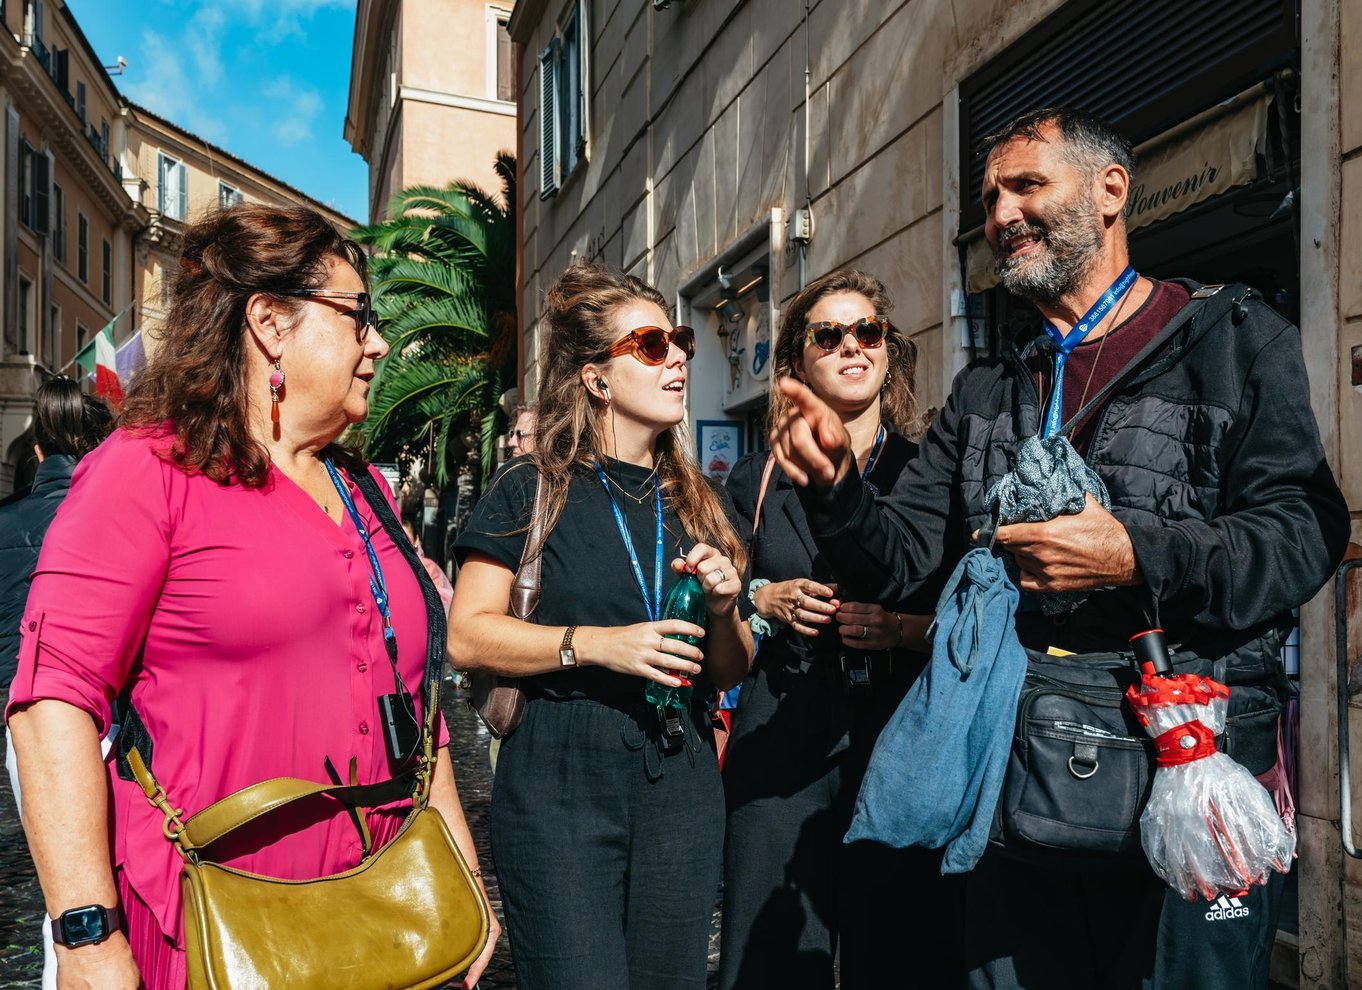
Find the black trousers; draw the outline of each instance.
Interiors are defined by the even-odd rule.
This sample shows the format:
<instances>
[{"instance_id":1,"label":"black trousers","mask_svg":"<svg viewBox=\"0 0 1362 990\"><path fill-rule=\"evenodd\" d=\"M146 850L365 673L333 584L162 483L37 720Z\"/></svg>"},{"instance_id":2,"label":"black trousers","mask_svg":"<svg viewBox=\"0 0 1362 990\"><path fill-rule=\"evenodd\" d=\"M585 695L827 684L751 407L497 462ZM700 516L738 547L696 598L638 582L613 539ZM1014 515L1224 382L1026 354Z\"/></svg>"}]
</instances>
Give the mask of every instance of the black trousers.
<instances>
[{"instance_id":1,"label":"black trousers","mask_svg":"<svg viewBox=\"0 0 1362 990\"><path fill-rule=\"evenodd\" d=\"M837 985L835 959L843 990L921 987L925 990L960 986L963 878L939 876L940 853L921 849L899 850L868 842L842 843L875 738L911 682L912 671L903 671L874 694L854 699L843 694L840 671L831 660L787 664L766 654L741 692L724 774L728 805L720 987L828 990Z\"/></svg>"},{"instance_id":2,"label":"black trousers","mask_svg":"<svg viewBox=\"0 0 1362 990\"><path fill-rule=\"evenodd\" d=\"M1259 990L1266 987L1284 877L1274 873L1269 883L1236 898L1222 897L1212 903L1184 901L1145 867L1066 870L1015 861L991 850L969 876L966 945L970 990Z\"/></svg>"},{"instance_id":3,"label":"black trousers","mask_svg":"<svg viewBox=\"0 0 1362 990\"><path fill-rule=\"evenodd\" d=\"M694 713L686 748L664 755L657 749L655 728L640 705L616 708L590 700L530 699L521 726L502 743L489 817L492 851L503 898L510 944L521 990L697 990L705 987L710 925L718 888L722 848L723 796L708 720Z\"/></svg>"}]
</instances>

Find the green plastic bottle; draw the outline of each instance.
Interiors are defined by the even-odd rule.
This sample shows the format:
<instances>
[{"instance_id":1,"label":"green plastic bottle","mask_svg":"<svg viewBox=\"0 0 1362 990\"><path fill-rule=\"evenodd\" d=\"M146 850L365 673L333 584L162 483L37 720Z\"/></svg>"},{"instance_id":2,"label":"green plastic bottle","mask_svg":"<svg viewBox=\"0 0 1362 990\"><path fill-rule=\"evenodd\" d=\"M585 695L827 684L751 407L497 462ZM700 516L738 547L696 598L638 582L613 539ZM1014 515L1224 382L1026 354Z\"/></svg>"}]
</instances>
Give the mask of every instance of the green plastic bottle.
<instances>
[{"instance_id":1,"label":"green plastic bottle","mask_svg":"<svg viewBox=\"0 0 1362 990\"><path fill-rule=\"evenodd\" d=\"M685 573L672 587L664 601L661 618L682 620L705 628L707 613L703 587L695 574ZM681 714L689 709L693 691L688 678L682 677L683 685L675 688L649 680L646 685L646 699L657 707L664 731L668 736L680 734ZM686 635L672 634L667 637L695 645L699 644L699 637Z\"/></svg>"}]
</instances>

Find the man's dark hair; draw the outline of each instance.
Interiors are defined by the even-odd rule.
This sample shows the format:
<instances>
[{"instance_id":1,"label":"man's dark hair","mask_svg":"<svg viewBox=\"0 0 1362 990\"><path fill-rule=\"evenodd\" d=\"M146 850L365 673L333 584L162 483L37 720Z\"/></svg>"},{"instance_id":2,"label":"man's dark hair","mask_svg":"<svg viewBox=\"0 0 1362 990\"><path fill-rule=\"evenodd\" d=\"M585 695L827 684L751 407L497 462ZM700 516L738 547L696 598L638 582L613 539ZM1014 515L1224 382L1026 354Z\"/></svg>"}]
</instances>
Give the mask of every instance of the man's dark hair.
<instances>
[{"instance_id":1,"label":"man's dark hair","mask_svg":"<svg viewBox=\"0 0 1362 990\"><path fill-rule=\"evenodd\" d=\"M1136 162L1133 147L1121 133L1101 117L1087 111L1052 107L1029 111L980 139L978 154L980 158L987 158L996 147L1016 138L1023 137L1033 141L1045 139L1041 129L1047 124L1053 124L1063 138L1065 156L1076 169L1091 175L1111 164L1120 164L1133 178Z\"/></svg>"},{"instance_id":2,"label":"man's dark hair","mask_svg":"<svg viewBox=\"0 0 1362 990\"><path fill-rule=\"evenodd\" d=\"M55 376L42 383L36 392L34 440L45 456L61 454L79 459L100 444L112 431L113 415L107 404L101 399L84 395L78 382L64 376Z\"/></svg>"}]
</instances>

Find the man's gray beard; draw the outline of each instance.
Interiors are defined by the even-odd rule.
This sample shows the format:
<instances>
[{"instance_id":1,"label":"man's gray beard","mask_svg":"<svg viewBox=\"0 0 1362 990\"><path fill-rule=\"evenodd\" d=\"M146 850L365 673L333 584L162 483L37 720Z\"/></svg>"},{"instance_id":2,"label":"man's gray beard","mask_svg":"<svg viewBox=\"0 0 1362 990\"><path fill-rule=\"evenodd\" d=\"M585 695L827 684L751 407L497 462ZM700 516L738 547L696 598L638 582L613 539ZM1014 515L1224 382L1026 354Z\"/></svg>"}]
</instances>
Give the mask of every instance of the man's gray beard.
<instances>
[{"instance_id":1,"label":"man's gray beard","mask_svg":"<svg viewBox=\"0 0 1362 990\"><path fill-rule=\"evenodd\" d=\"M1013 294L1037 304L1053 304L1083 282L1095 266L1100 255L1103 233L1103 226L1094 202L1089 195L1079 194L1044 219L1046 229L1042 239L1044 250L1041 258L1033 257L1034 252L1014 258L1001 256L996 260L995 270L1005 288Z\"/></svg>"}]
</instances>

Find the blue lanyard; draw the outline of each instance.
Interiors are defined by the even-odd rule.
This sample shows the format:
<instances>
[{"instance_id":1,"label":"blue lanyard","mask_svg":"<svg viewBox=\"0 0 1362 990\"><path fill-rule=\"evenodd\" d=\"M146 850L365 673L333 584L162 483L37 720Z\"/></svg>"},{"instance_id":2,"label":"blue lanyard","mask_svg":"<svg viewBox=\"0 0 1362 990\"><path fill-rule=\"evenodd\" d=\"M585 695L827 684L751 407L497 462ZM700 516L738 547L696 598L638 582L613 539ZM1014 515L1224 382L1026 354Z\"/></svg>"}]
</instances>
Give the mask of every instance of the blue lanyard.
<instances>
[{"instance_id":1,"label":"blue lanyard","mask_svg":"<svg viewBox=\"0 0 1362 990\"><path fill-rule=\"evenodd\" d=\"M595 471L610 501L616 523L629 556L634 576L643 598L649 621L657 621L660 617L662 597L663 552L664 538L663 516L660 485L655 482L653 490L656 525L656 549L653 593L650 597L635 548L622 513L610 490L607 478L601 465L596 464Z\"/></svg>"},{"instance_id":2,"label":"blue lanyard","mask_svg":"<svg viewBox=\"0 0 1362 990\"><path fill-rule=\"evenodd\" d=\"M886 437L886 432L882 424L878 430L875 441L861 476L863 482L868 482L870 475L876 464Z\"/></svg>"},{"instance_id":3,"label":"blue lanyard","mask_svg":"<svg viewBox=\"0 0 1362 990\"><path fill-rule=\"evenodd\" d=\"M1063 401L1063 373L1067 358L1074 348L1083 341L1091 330L1103 320L1115 305L1133 285L1138 277L1133 267L1128 265L1108 289L1073 327L1067 335L1062 334L1049 320L1044 321L1044 330L1056 347L1052 394L1041 437L1049 437L1059 432L1062 425Z\"/></svg>"},{"instance_id":4,"label":"blue lanyard","mask_svg":"<svg viewBox=\"0 0 1362 990\"><path fill-rule=\"evenodd\" d=\"M370 538L347 488L329 458L325 458L323 462L348 514L364 544L370 568L369 584L377 606L383 621L385 645L391 654L395 636L391 621L388 594L378 559L372 545Z\"/></svg>"}]
</instances>

